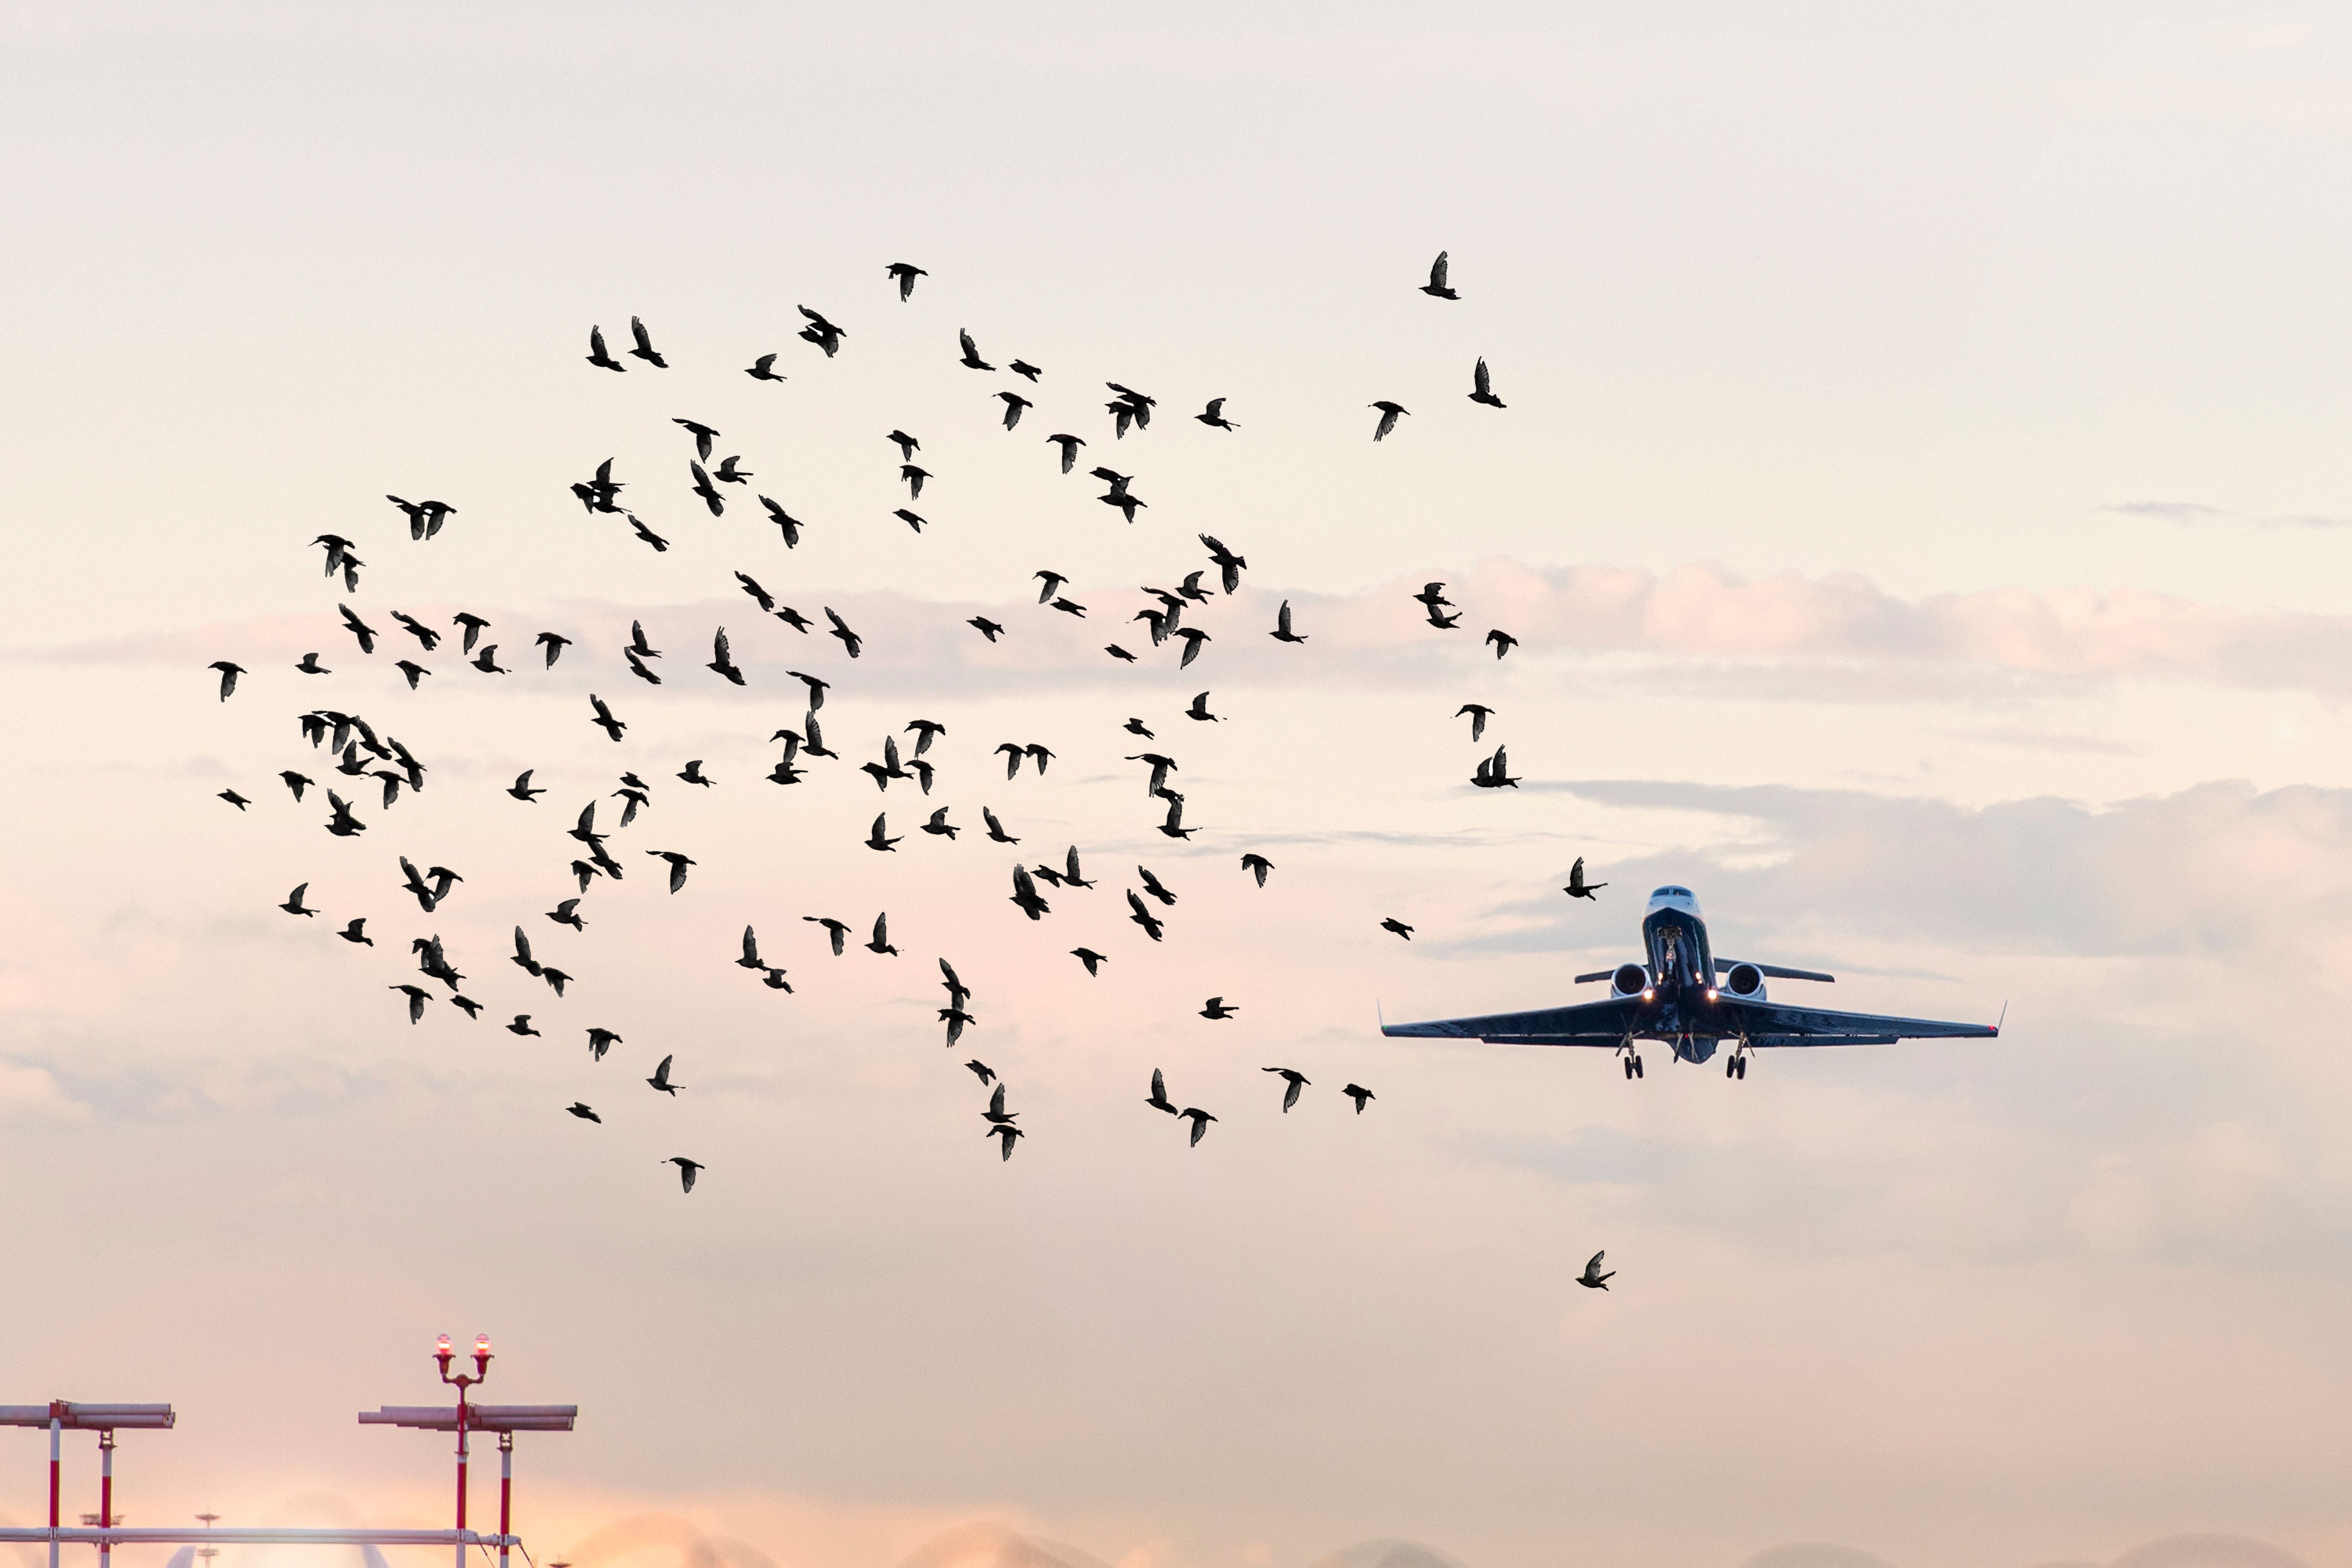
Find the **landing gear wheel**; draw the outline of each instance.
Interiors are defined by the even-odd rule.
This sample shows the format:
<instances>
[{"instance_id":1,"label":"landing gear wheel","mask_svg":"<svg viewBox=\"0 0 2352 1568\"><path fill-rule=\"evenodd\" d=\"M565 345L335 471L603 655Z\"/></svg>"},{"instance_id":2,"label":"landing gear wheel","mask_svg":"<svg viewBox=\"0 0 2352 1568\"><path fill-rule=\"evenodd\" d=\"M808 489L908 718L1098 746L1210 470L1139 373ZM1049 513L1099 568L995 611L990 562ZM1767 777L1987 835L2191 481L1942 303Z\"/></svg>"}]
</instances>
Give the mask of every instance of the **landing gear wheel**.
<instances>
[{"instance_id":1,"label":"landing gear wheel","mask_svg":"<svg viewBox=\"0 0 2352 1568\"><path fill-rule=\"evenodd\" d=\"M1629 1058L1622 1062L1623 1075L1629 1082L1634 1076L1634 1062Z\"/></svg>"},{"instance_id":2,"label":"landing gear wheel","mask_svg":"<svg viewBox=\"0 0 2352 1568\"><path fill-rule=\"evenodd\" d=\"M1744 1055L1738 1060L1738 1077L1743 1082L1746 1076L1748 1062Z\"/></svg>"},{"instance_id":3,"label":"landing gear wheel","mask_svg":"<svg viewBox=\"0 0 2352 1568\"><path fill-rule=\"evenodd\" d=\"M1726 1069L1727 1080L1738 1077L1738 1062L1737 1058L1727 1059Z\"/></svg>"},{"instance_id":4,"label":"landing gear wheel","mask_svg":"<svg viewBox=\"0 0 2352 1568\"><path fill-rule=\"evenodd\" d=\"M1633 1075L1638 1079L1644 1076L1643 1061L1637 1057L1632 1060Z\"/></svg>"}]
</instances>

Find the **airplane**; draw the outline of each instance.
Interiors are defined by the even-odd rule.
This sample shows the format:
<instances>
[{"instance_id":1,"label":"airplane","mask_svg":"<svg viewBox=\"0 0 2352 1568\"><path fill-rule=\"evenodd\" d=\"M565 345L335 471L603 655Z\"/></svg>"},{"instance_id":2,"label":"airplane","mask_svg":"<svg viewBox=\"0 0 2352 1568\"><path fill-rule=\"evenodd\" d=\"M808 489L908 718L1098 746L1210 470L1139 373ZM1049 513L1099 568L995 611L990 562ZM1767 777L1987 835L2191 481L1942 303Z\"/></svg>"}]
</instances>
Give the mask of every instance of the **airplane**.
<instances>
[{"instance_id":1,"label":"airplane","mask_svg":"<svg viewBox=\"0 0 2352 1568\"><path fill-rule=\"evenodd\" d=\"M1688 888L1670 884L1654 890L1643 919L1643 935L1648 961L1575 976L1575 984L1609 983L1608 999L1520 1012L1381 1026L1390 1037L1472 1039L1498 1044L1612 1047L1622 1056L1627 1079L1643 1077L1638 1041L1666 1042L1677 1060L1707 1063L1725 1042L1734 1047L1726 1062L1726 1077L1744 1080L1749 1051L1770 1047L1886 1044L1907 1038L1993 1038L2000 1026L1833 1011L1768 1001L1767 978L1832 983L1832 974L1713 957L1698 902Z\"/></svg>"}]
</instances>

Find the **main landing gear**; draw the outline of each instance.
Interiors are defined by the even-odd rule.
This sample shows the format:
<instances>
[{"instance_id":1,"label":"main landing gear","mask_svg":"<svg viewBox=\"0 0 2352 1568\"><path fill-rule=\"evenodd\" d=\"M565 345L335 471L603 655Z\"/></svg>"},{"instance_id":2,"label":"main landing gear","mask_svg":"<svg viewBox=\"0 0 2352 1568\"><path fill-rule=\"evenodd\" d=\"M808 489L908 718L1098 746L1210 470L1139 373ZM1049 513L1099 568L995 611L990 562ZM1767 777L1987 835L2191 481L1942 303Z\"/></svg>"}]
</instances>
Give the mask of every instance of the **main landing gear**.
<instances>
[{"instance_id":1,"label":"main landing gear","mask_svg":"<svg viewBox=\"0 0 2352 1568\"><path fill-rule=\"evenodd\" d=\"M1735 1051L1727 1058L1726 1068L1726 1079L1744 1080L1748 1063L1748 1047L1744 1040Z\"/></svg>"},{"instance_id":2,"label":"main landing gear","mask_svg":"<svg viewBox=\"0 0 2352 1568\"><path fill-rule=\"evenodd\" d=\"M1629 1080L1642 1078L1643 1074L1643 1062L1629 1036L1620 1046L1619 1051L1622 1058L1622 1065L1625 1078Z\"/></svg>"}]
</instances>

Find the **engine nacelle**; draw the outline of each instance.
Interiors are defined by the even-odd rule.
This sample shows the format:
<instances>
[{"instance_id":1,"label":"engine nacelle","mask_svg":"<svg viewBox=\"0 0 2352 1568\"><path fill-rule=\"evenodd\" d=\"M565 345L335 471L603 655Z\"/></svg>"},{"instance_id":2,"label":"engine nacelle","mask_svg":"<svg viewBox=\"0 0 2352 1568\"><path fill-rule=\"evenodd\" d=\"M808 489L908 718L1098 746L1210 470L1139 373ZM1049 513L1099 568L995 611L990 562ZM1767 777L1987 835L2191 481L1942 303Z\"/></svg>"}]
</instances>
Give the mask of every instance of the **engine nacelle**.
<instances>
[{"instance_id":1,"label":"engine nacelle","mask_svg":"<svg viewBox=\"0 0 2352 1568\"><path fill-rule=\"evenodd\" d=\"M1619 998L1637 996L1651 988L1651 979L1647 969L1641 964L1629 962L1619 966L1613 973L1612 978L1612 994Z\"/></svg>"},{"instance_id":2,"label":"engine nacelle","mask_svg":"<svg viewBox=\"0 0 2352 1568\"><path fill-rule=\"evenodd\" d=\"M1759 999L1765 994L1765 976L1756 964L1739 962L1732 965L1723 975L1723 989L1742 999Z\"/></svg>"}]
</instances>

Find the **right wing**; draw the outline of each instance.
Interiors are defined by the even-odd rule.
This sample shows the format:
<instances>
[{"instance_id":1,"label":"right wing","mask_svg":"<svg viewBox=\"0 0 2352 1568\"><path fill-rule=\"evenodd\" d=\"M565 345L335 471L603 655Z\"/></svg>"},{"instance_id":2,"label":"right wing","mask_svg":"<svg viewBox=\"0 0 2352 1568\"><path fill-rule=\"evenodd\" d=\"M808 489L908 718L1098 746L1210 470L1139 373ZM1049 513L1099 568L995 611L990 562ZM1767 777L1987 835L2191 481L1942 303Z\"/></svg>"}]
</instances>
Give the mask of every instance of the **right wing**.
<instances>
[{"instance_id":1,"label":"right wing","mask_svg":"<svg viewBox=\"0 0 2352 1568\"><path fill-rule=\"evenodd\" d=\"M1382 1035L1392 1037L1473 1039L1499 1044L1615 1047L1636 1026L1639 1003L1629 998L1517 1012L1412 1024L1382 1025Z\"/></svg>"}]
</instances>

